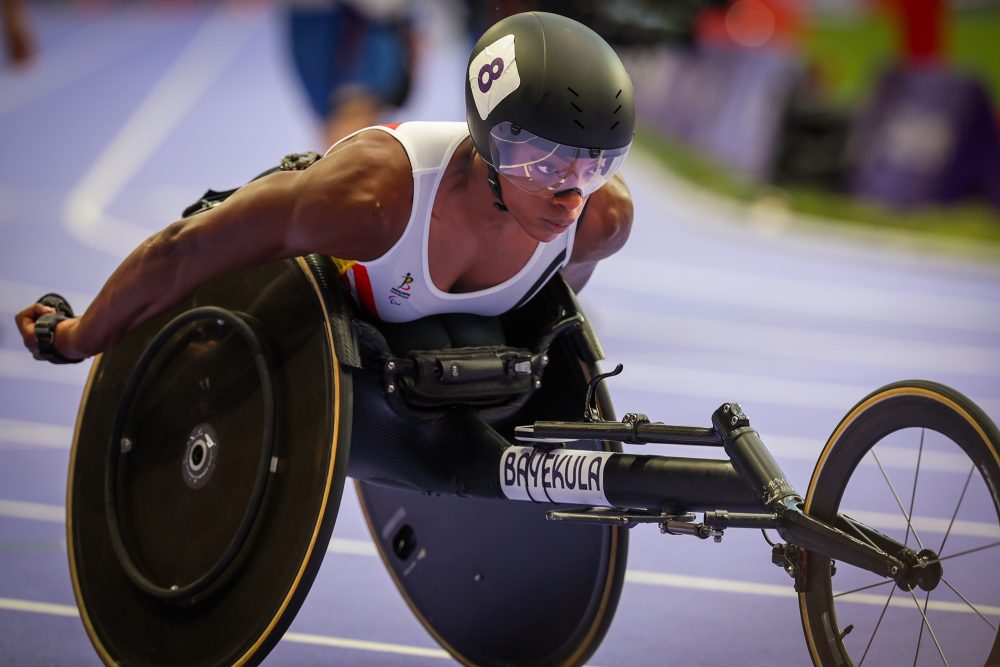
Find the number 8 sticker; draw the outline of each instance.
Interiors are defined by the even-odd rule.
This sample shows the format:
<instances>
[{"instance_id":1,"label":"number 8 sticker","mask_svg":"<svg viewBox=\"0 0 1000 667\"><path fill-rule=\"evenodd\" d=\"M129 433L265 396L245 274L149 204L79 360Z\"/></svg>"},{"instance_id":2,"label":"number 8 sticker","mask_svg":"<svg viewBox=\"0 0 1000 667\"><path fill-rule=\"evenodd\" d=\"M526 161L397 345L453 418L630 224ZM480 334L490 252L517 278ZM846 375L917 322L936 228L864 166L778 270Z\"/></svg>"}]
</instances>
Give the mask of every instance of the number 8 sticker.
<instances>
[{"instance_id":1,"label":"number 8 sticker","mask_svg":"<svg viewBox=\"0 0 1000 667\"><path fill-rule=\"evenodd\" d=\"M483 49L470 63L468 75L470 89L481 119L485 120L499 103L519 87L520 82L515 55L515 38L513 34L501 38Z\"/></svg>"},{"instance_id":2,"label":"number 8 sticker","mask_svg":"<svg viewBox=\"0 0 1000 667\"><path fill-rule=\"evenodd\" d=\"M487 93L491 87L493 82L502 74L504 66L502 58L495 58L491 63L484 65L480 70L478 79L479 89L481 93Z\"/></svg>"}]
</instances>

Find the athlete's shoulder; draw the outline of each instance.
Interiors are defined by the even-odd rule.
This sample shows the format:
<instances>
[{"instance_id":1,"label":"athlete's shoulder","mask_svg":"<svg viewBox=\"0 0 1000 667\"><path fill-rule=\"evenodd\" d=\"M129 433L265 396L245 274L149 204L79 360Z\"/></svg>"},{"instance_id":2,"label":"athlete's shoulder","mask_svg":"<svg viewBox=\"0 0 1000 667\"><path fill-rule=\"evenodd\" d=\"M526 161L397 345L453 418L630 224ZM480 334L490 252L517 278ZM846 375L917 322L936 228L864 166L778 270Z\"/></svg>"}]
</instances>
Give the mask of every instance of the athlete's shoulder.
<instances>
[{"instance_id":1,"label":"athlete's shoulder","mask_svg":"<svg viewBox=\"0 0 1000 667\"><path fill-rule=\"evenodd\" d=\"M389 132L374 128L366 128L348 136L330 147L326 154L307 171L324 190L332 186L336 190L347 188L358 194L398 189L405 182L412 180L408 152L397 137ZM344 193L338 192L338 197Z\"/></svg>"},{"instance_id":2,"label":"athlete's shoulder","mask_svg":"<svg viewBox=\"0 0 1000 667\"><path fill-rule=\"evenodd\" d=\"M405 121L398 123L393 123L377 126L371 129L383 129L392 133L419 136L439 136L450 137L458 135L469 135L468 124L463 121Z\"/></svg>"},{"instance_id":3,"label":"athlete's shoulder","mask_svg":"<svg viewBox=\"0 0 1000 667\"><path fill-rule=\"evenodd\" d=\"M574 245L573 262L591 262L605 258L621 249L627 240L631 229L633 218L633 204L631 196L623 177L619 174L591 195L584 213L579 222Z\"/></svg>"},{"instance_id":4,"label":"athlete's shoulder","mask_svg":"<svg viewBox=\"0 0 1000 667\"><path fill-rule=\"evenodd\" d=\"M386 167L393 167L398 163L407 161L407 153L397 133L395 125L366 127L345 137L330 147L324 155L324 160L330 159L326 164L348 162L361 164L367 167L373 164L384 163ZM322 159L316 164L323 164Z\"/></svg>"},{"instance_id":5,"label":"athlete's shoulder","mask_svg":"<svg viewBox=\"0 0 1000 667\"><path fill-rule=\"evenodd\" d=\"M317 250L328 248L343 248L340 255L350 259L369 260L380 256L394 244L401 234L410 216L414 188L412 172L407 153L400 143L388 133L374 130L363 130L337 143L320 160L303 172L296 188L296 215L315 242Z\"/></svg>"}]
</instances>

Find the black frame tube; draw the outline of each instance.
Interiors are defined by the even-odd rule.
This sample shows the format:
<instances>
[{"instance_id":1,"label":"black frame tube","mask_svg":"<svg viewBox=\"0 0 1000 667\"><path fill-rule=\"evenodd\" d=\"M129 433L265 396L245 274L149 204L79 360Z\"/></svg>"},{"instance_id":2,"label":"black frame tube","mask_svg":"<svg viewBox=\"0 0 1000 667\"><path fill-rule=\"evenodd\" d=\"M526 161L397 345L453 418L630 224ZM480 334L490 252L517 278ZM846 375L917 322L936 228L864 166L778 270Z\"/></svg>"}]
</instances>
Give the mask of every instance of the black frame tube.
<instances>
[{"instance_id":1,"label":"black frame tube","mask_svg":"<svg viewBox=\"0 0 1000 667\"><path fill-rule=\"evenodd\" d=\"M723 509L737 511L760 511L764 509L749 486L734 468L730 461L722 460L650 455L613 454L605 465L605 495L613 506L655 510L668 509L673 512L704 511Z\"/></svg>"},{"instance_id":2,"label":"black frame tube","mask_svg":"<svg viewBox=\"0 0 1000 667\"><path fill-rule=\"evenodd\" d=\"M784 540L890 578L904 577L909 566L903 558L908 550L904 546L856 522L839 518L833 527L804 514L799 495L789 482L737 403L725 403L712 415L713 430L650 423L644 420L595 423L537 422L531 427L519 429L519 434L539 439L552 438L608 439L631 443L721 445L729 457L728 461L619 454L609 458L605 470L605 494L611 504L621 507L681 512L705 511L705 525L713 528L742 527L776 528ZM767 510L768 514L745 514L737 510Z\"/></svg>"},{"instance_id":3,"label":"black frame tube","mask_svg":"<svg viewBox=\"0 0 1000 667\"><path fill-rule=\"evenodd\" d=\"M722 436L725 451L739 473L752 487L760 502L769 509L778 510L786 498L800 499L797 492L788 481L780 468L767 449L738 404L726 403L716 410L712 417L713 424Z\"/></svg>"},{"instance_id":4,"label":"black frame tube","mask_svg":"<svg viewBox=\"0 0 1000 667\"><path fill-rule=\"evenodd\" d=\"M580 423L564 422L536 422L533 426L516 428L516 434L530 440L554 439L600 441L645 442L665 444L722 445L731 459L706 459L608 452L603 462L604 498L610 508L646 510L667 513L705 512L708 527L773 527L788 542L894 579L904 575L910 566L898 557L906 548L875 540L865 542L840 529L803 514L801 500L737 404L725 404L712 416L716 429L679 427L642 421ZM426 493L507 499L500 476L511 454L520 458L523 449L535 450L540 461L527 464L533 475L544 470L545 455L557 447L514 445L475 416L468 414L459 432L449 434L456 439L458 458L442 457L432 467L419 471L408 468L413 481L395 479L397 483ZM568 503L551 502L546 490L515 502L533 502L558 507L573 507ZM866 531L859 523L851 532ZM394 477L375 474L380 481Z\"/></svg>"},{"instance_id":5,"label":"black frame tube","mask_svg":"<svg viewBox=\"0 0 1000 667\"><path fill-rule=\"evenodd\" d=\"M790 507L780 518L777 528L779 535L788 542L809 550L814 550L834 560L839 560L888 578L899 580L906 577L910 569L909 564L884 550L883 546L876 546L817 520L806 514L797 507Z\"/></svg>"},{"instance_id":6,"label":"black frame tube","mask_svg":"<svg viewBox=\"0 0 1000 667\"><path fill-rule=\"evenodd\" d=\"M714 428L679 426L657 423L641 422L634 425L620 422L606 422L584 423L545 421L536 421L530 430L531 436L541 439L579 439L612 440L630 444L662 444L708 446L720 447L724 444L722 438Z\"/></svg>"}]
</instances>

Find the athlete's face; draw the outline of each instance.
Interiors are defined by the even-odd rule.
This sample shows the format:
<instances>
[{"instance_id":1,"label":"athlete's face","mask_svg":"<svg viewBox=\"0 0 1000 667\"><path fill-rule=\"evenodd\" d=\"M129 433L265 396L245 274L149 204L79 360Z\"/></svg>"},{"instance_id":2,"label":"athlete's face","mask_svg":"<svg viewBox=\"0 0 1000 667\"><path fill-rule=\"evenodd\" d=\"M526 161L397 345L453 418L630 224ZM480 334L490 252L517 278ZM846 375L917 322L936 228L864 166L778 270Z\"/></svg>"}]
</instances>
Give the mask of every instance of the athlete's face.
<instances>
[{"instance_id":1,"label":"athlete's face","mask_svg":"<svg viewBox=\"0 0 1000 667\"><path fill-rule=\"evenodd\" d=\"M544 242L552 241L567 230L580 216L588 197L583 196L578 189L556 192L544 190L540 192L528 192L513 185L506 177L500 175L503 200L509 212L532 238Z\"/></svg>"}]
</instances>

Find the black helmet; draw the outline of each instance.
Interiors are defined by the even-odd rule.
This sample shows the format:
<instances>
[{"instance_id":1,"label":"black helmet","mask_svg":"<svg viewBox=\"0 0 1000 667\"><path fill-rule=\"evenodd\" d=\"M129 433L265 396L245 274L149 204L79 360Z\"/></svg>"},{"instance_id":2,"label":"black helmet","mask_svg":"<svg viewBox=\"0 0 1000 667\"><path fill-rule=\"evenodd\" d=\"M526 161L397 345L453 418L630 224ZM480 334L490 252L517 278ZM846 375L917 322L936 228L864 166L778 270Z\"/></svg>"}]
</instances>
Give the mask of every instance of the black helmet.
<instances>
[{"instance_id":1,"label":"black helmet","mask_svg":"<svg viewBox=\"0 0 1000 667\"><path fill-rule=\"evenodd\" d=\"M583 24L559 15L540 12L527 12L505 18L488 29L478 41L471 53L466 90L467 121L476 150L491 164L490 131L501 122L509 122L515 127L558 144L589 149L614 149L626 147L631 143L634 131L634 95L630 77L616 53L598 34Z\"/></svg>"}]
</instances>

